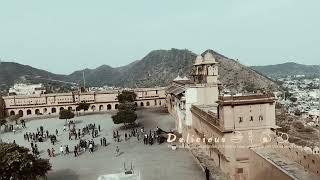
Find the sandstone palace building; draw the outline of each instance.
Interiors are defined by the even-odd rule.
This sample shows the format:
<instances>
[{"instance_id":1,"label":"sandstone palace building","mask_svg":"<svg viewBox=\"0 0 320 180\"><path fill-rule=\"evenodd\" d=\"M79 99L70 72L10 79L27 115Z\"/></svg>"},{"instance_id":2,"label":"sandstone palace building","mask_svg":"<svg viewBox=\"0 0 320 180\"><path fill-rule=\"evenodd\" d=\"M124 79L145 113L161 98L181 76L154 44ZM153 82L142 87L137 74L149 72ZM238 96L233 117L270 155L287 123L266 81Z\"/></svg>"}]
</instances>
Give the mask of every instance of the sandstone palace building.
<instances>
[{"instance_id":1,"label":"sandstone palace building","mask_svg":"<svg viewBox=\"0 0 320 180\"><path fill-rule=\"evenodd\" d=\"M288 142L286 138L276 133L277 129L275 115L275 106L276 100L273 94L250 94L238 96L224 95L221 92L221 86L219 80L218 63L209 51L203 56L199 55L196 59L190 76L191 79L177 77L170 86L166 89L167 97L167 106L169 111L175 119L177 132L181 133L183 138L191 137L202 140L198 143L194 143L187 142L187 147L192 150L199 151L207 156L214 165L215 169L219 169L227 179L238 180L286 180L297 179L304 180L311 179L313 180L320 179L320 159L318 147L300 147Z\"/></svg>"},{"instance_id":2,"label":"sandstone palace building","mask_svg":"<svg viewBox=\"0 0 320 180\"><path fill-rule=\"evenodd\" d=\"M8 115L14 115L18 114L24 118L33 117L37 117L43 115L58 115L60 111L64 109L75 110L80 102L85 102L90 104L89 112L103 112L107 111L116 110L118 106L117 94L121 92L116 90L109 91L83 92L60 93L54 94L45 94L25 95L7 96L3 97ZM136 102L135 102L138 107L150 107L165 106L165 93L164 88L143 88L141 89L136 89L132 90L137 94Z\"/></svg>"}]
</instances>

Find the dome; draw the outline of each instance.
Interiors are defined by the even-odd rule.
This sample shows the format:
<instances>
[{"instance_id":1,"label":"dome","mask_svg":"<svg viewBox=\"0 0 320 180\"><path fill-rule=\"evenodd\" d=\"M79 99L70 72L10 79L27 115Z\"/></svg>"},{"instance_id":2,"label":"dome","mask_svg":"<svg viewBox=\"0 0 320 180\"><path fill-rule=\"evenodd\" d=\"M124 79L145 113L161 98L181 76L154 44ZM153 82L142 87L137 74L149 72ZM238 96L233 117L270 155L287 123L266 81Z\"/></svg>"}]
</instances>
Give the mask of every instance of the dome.
<instances>
[{"instance_id":1,"label":"dome","mask_svg":"<svg viewBox=\"0 0 320 180\"><path fill-rule=\"evenodd\" d=\"M217 63L212 53L208 52L204 55L204 62L203 60L204 64L206 64Z\"/></svg>"},{"instance_id":2,"label":"dome","mask_svg":"<svg viewBox=\"0 0 320 180\"><path fill-rule=\"evenodd\" d=\"M203 57L200 55L199 54L196 58L195 63L194 65L198 65L202 63L203 61Z\"/></svg>"},{"instance_id":3,"label":"dome","mask_svg":"<svg viewBox=\"0 0 320 180\"><path fill-rule=\"evenodd\" d=\"M182 80L187 81L189 80L189 77L188 79L185 75L182 79Z\"/></svg>"},{"instance_id":4,"label":"dome","mask_svg":"<svg viewBox=\"0 0 320 180\"><path fill-rule=\"evenodd\" d=\"M179 81L183 80L179 75L172 81Z\"/></svg>"}]
</instances>

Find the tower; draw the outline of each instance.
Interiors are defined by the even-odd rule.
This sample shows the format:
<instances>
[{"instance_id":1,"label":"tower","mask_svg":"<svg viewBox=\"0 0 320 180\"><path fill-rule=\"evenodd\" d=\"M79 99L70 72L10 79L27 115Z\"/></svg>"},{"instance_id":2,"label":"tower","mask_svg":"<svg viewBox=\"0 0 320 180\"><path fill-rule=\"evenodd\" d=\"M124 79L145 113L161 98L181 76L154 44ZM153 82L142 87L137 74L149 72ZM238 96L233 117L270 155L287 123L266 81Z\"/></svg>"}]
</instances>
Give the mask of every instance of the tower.
<instances>
[{"instance_id":1,"label":"tower","mask_svg":"<svg viewBox=\"0 0 320 180\"><path fill-rule=\"evenodd\" d=\"M214 58L213 54L208 51L203 58L201 55L197 56L197 57L193 66L192 70L191 75L193 78L193 85L189 87L195 91L196 97L196 104L210 105L214 104L218 101L219 91L219 87L220 83L218 79L218 65L217 67L218 62Z\"/></svg>"},{"instance_id":2,"label":"tower","mask_svg":"<svg viewBox=\"0 0 320 180\"><path fill-rule=\"evenodd\" d=\"M218 62L215 59L212 53L208 52L203 57L200 55L196 57L195 63L193 66L192 72L191 74L193 77L194 82L197 84L217 84L219 83L218 78L218 65L217 67Z\"/></svg>"}]
</instances>

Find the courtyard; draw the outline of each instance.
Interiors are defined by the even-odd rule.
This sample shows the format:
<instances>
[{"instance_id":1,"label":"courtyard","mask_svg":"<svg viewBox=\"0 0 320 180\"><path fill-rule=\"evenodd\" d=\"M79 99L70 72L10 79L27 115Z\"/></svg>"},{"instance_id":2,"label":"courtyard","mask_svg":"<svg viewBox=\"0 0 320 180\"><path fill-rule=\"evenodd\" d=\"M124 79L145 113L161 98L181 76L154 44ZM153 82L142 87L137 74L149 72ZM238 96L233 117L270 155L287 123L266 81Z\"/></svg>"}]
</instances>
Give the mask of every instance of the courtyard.
<instances>
[{"instance_id":1,"label":"courtyard","mask_svg":"<svg viewBox=\"0 0 320 180\"><path fill-rule=\"evenodd\" d=\"M84 127L88 124L93 123L102 127L98 137L94 139L97 149L91 155L88 151L81 154L77 157L73 157L73 152L68 155L58 155L60 145L68 145L71 152L75 145L79 143L79 140L68 140L68 132L62 130L66 120L61 120L57 118L53 118L38 120L34 120L27 122L27 128L14 133L1 133L1 139L6 142L13 142L14 139L17 144L30 148L30 143L24 140L23 134L27 132L35 132L41 125L52 134L58 129L58 142L54 146L48 141L41 143L37 143L42 158L49 158L46 150L49 148L55 148L57 156L49 159L53 169L48 174L48 180L96 180L100 175L113 174L124 172L124 163L128 169L132 163L134 171L139 172L142 180L156 180L160 179L173 180L200 180L205 179L204 174L199 166L193 157L187 149L178 149L175 151L168 147L168 143L149 145L144 145L142 138L139 142L135 136L126 141L124 139L124 132L130 133L130 130L123 129L121 125L114 125L111 118L112 114L95 114L75 117L76 125L76 129ZM142 125L146 131L153 130L158 127L166 131L174 128L174 121L169 114L159 109L145 109L137 111L138 117L137 122L140 126L138 131ZM118 131L122 138L122 142L114 142L113 137L113 130ZM107 139L108 146L104 147L100 145L100 140L103 136ZM116 146L120 147L120 155L115 157ZM83 139L87 140L92 139L90 135L86 135Z\"/></svg>"}]
</instances>

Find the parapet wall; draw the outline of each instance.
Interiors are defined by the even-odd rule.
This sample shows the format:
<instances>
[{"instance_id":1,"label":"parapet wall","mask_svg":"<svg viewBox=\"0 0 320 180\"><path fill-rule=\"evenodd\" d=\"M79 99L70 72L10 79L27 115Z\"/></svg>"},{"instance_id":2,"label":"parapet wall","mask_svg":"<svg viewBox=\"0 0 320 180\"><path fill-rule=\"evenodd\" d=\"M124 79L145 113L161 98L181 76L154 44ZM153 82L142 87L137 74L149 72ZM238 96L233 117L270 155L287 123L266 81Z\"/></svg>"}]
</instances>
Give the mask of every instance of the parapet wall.
<instances>
[{"instance_id":1,"label":"parapet wall","mask_svg":"<svg viewBox=\"0 0 320 180\"><path fill-rule=\"evenodd\" d=\"M320 152L319 147L304 147L295 145L294 143L290 143L280 137L278 137L274 139L270 145L278 152L282 155L298 163L304 167L306 171L309 171L314 173L315 174L320 176Z\"/></svg>"}]
</instances>

